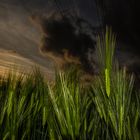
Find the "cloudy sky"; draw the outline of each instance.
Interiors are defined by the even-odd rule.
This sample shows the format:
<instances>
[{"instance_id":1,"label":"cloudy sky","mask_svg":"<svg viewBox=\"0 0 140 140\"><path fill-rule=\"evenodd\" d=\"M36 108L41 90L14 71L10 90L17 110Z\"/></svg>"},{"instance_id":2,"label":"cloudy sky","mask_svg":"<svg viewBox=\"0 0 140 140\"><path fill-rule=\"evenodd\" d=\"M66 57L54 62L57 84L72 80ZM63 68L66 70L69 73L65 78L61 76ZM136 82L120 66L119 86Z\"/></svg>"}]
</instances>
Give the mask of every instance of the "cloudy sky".
<instances>
[{"instance_id":1,"label":"cloudy sky","mask_svg":"<svg viewBox=\"0 0 140 140\"><path fill-rule=\"evenodd\" d=\"M45 14L49 14L52 11L60 12L61 10L65 10L69 9L82 17L90 22L94 26L99 26L101 23L101 17L94 1L94 0L81 0L59 0L59 4L57 0L0 0L0 59L0 65L1 71L5 68L7 69L11 67L11 65L14 65L15 63L20 66L22 65L23 69L26 69L27 65L30 66L35 64L35 63L42 67L42 69L48 72L52 72L52 61L51 61L47 58L41 55L38 49L38 48L40 41L41 34L39 30L32 25L29 19L29 18L32 14L37 12ZM126 17L124 13L121 15L123 15L129 20L125 20L122 16L122 19L124 19L124 25L129 25L127 21L131 21L131 20L127 14L127 7L125 12L127 16ZM136 56L131 55L131 54L126 56L123 54L121 58L122 60L125 56L126 58L124 61L130 56L135 59ZM130 29L133 31L133 24L129 24L132 25L125 30ZM129 3L127 6L129 11ZM131 45L130 48L134 48L134 44L133 47ZM119 16L117 17L113 17L117 19ZM118 20L120 24L122 22ZM138 38L139 40L139 37L135 37ZM26 66L24 65L27 64Z\"/></svg>"}]
</instances>

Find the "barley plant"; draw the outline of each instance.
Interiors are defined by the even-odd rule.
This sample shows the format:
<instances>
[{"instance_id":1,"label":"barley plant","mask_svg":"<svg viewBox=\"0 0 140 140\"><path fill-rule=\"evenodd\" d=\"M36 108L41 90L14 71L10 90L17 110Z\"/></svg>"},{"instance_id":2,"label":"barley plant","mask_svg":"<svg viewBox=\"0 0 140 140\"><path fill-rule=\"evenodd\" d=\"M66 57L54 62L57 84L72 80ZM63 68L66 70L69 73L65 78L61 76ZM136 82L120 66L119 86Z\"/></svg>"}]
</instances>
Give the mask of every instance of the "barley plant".
<instances>
[{"instance_id":1,"label":"barley plant","mask_svg":"<svg viewBox=\"0 0 140 140\"><path fill-rule=\"evenodd\" d=\"M134 83L134 77L126 72L126 68L120 68L115 59L114 55L116 40L115 36L108 27L105 34L105 35L98 37L97 46L98 57L100 65L100 74L96 76L93 81L87 86L80 82L81 73L79 73L77 69L73 69L61 72L56 72L54 83L49 83L40 72L37 68L33 72L26 76L21 74L17 76L16 74L12 73L0 77L0 139L3 140L140 140L140 129L139 125L140 121L140 97L138 88L133 89Z\"/></svg>"},{"instance_id":2,"label":"barley plant","mask_svg":"<svg viewBox=\"0 0 140 140\"><path fill-rule=\"evenodd\" d=\"M139 139L139 133L136 124L138 123L139 115L139 105L137 104L139 99L138 94L135 100L136 100L136 104L134 100L132 103L132 96L136 96L133 89L134 81L133 75L130 75L126 73L126 69L124 68L120 69L117 62L115 61L114 54L116 40L114 35L109 28L106 28L106 32L104 37L98 37L97 49L98 55L100 62L101 68L101 72L99 76L97 76L95 81L92 85L92 93L93 91L92 98L94 103L99 114L101 119L105 121L106 127L105 139L120 139L118 140L127 139ZM137 122L133 124L133 121Z\"/></svg>"}]
</instances>

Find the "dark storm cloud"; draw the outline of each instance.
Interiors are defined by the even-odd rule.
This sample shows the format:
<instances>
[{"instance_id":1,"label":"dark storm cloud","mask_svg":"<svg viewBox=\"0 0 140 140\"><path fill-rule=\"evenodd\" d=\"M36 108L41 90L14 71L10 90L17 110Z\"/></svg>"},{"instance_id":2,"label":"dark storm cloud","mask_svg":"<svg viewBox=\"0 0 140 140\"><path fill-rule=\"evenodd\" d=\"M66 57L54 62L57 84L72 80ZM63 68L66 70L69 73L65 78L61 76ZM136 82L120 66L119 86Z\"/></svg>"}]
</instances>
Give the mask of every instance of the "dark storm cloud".
<instances>
[{"instance_id":1,"label":"dark storm cloud","mask_svg":"<svg viewBox=\"0 0 140 140\"><path fill-rule=\"evenodd\" d=\"M71 15L71 16L66 14L66 17L63 13L63 15L57 13L48 18L42 17L42 18L34 16L33 15L32 19L39 23L43 31L43 36L41 48L42 52L47 54L51 52L53 56L62 57L66 56L65 55L66 52L68 56L70 61L74 63L74 62L77 63L76 60L77 58L85 71L91 72L95 71L92 68L91 64L92 64L88 59L89 52L90 50L94 51L95 43L95 37L96 31L92 26L92 25L85 20L79 17Z\"/></svg>"}]
</instances>

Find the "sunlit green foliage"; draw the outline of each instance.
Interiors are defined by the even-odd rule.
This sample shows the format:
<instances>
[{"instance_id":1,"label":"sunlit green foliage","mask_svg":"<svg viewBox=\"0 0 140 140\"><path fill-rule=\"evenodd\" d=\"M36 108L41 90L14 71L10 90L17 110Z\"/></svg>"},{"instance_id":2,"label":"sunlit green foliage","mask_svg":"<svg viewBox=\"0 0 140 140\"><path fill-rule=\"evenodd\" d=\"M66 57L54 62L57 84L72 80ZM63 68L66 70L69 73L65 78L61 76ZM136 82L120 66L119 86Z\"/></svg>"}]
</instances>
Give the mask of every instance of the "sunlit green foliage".
<instances>
[{"instance_id":1,"label":"sunlit green foliage","mask_svg":"<svg viewBox=\"0 0 140 140\"><path fill-rule=\"evenodd\" d=\"M38 70L36 70L28 76L20 75L18 76L11 74L0 77L0 139L3 140L140 140L140 134L139 126L140 120L140 98L139 91L133 88L134 82L133 76L127 74L125 68L119 69L118 65L114 63L115 36L108 28L105 35L105 36L99 38L97 46L101 68L101 73L95 77L94 81L87 86L82 85L80 81L80 75L77 70L73 69L69 71L61 72L56 73L54 82L53 84L46 81Z\"/></svg>"}]
</instances>

